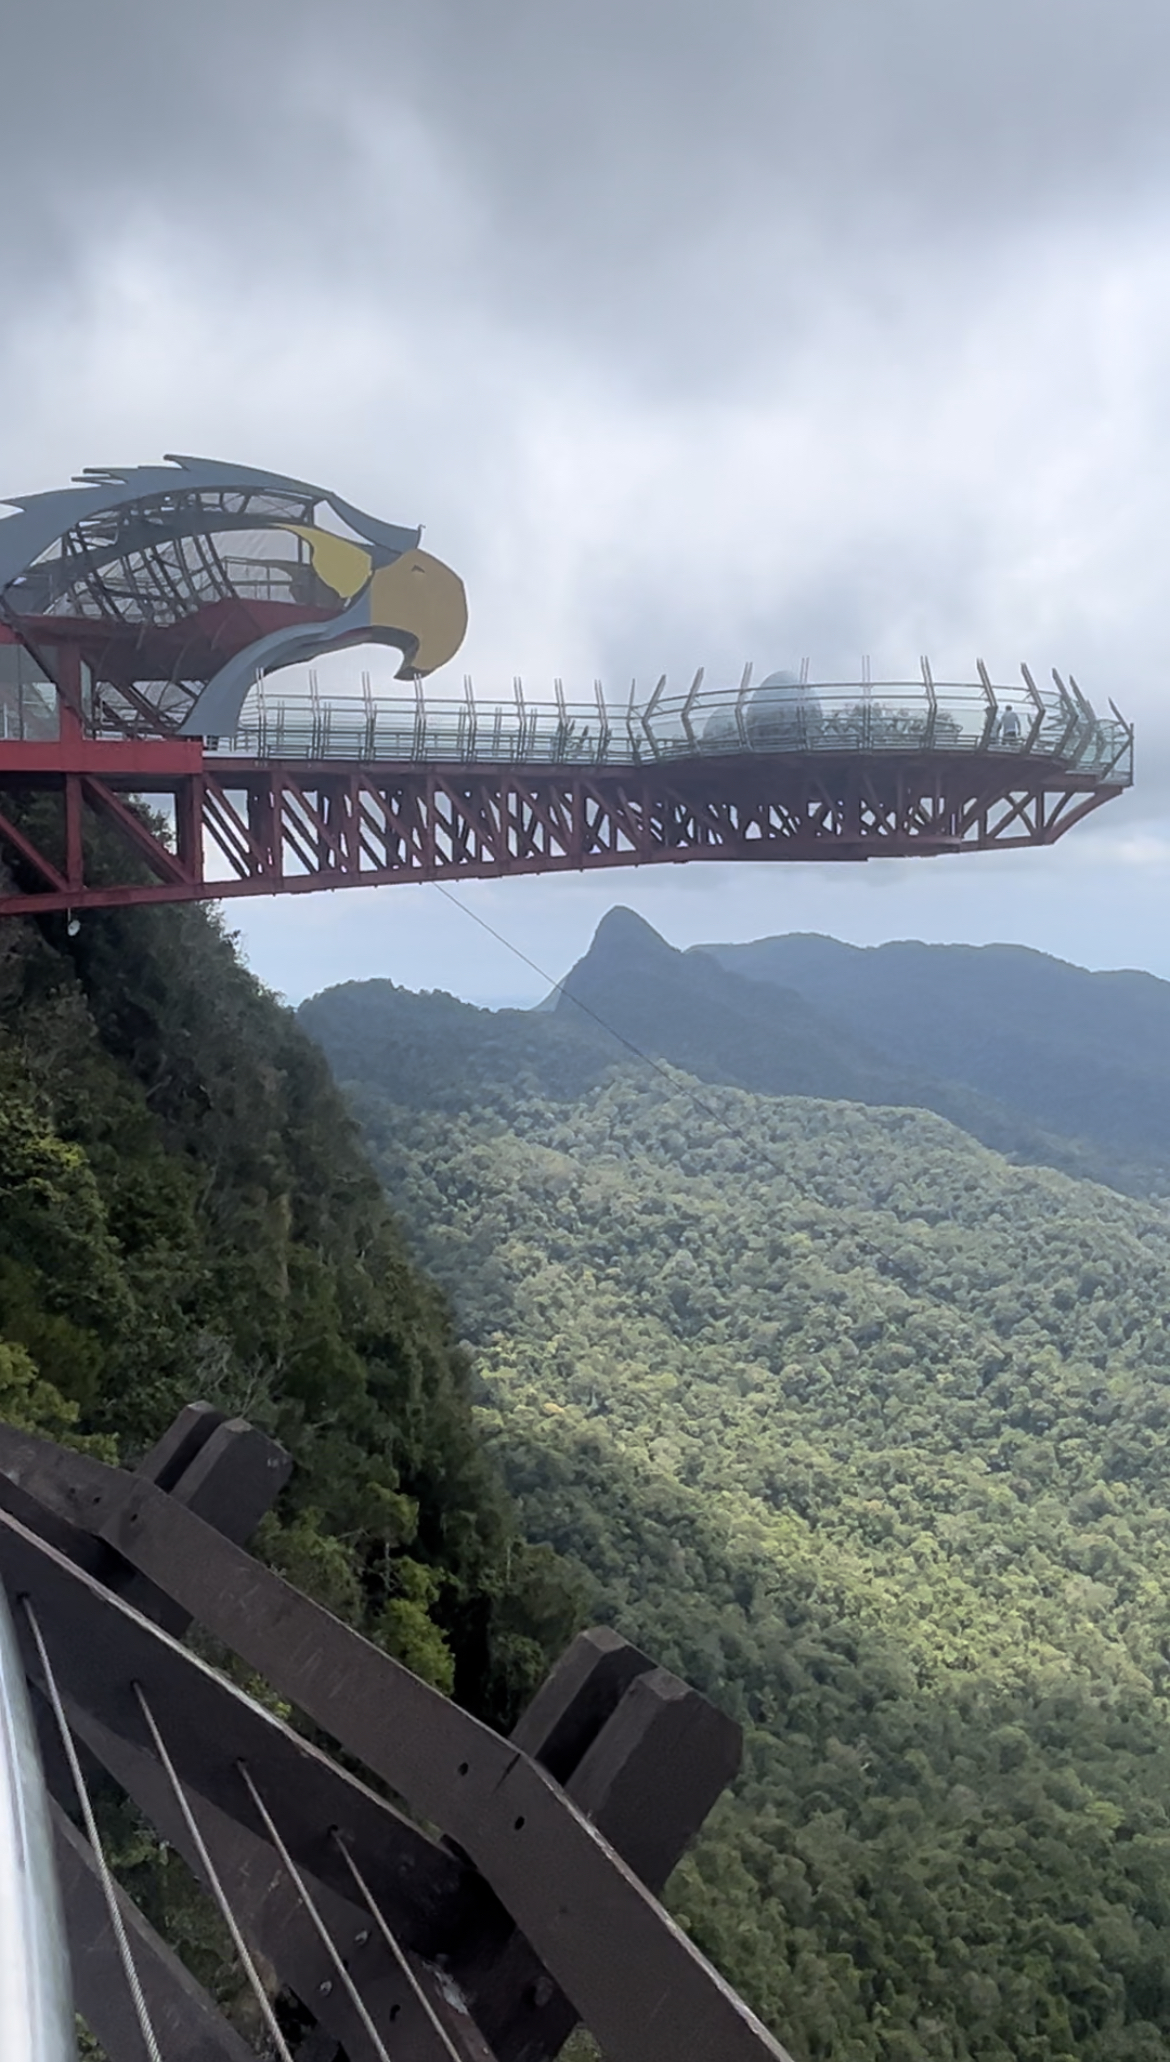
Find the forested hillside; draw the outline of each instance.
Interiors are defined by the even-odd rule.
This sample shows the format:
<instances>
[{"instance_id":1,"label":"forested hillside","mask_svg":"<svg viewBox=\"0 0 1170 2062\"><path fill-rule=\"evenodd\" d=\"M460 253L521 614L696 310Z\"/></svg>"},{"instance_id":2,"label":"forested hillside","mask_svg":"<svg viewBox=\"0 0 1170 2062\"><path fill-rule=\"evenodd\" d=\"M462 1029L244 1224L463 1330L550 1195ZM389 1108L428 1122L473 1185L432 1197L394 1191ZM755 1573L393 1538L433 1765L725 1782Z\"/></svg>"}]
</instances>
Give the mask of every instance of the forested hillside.
<instances>
[{"instance_id":1,"label":"forested hillside","mask_svg":"<svg viewBox=\"0 0 1170 2062\"><path fill-rule=\"evenodd\" d=\"M410 1258L322 1058L292 1018L245 972L212 916L197 908L105 914L85 921L73 941L60 926L0 925L0 1412L56 1436L105 1436L128 1459L145 1450L181 1405L195 1397L249 1416L288 1444L298 1463L278 1513L265 1524L264 1549L275 1562L425 1675L500 1722L509 1718L573 1626L575 1604L550 1556L526 1547L472 1422L467 1373L442 1297Z\"/></svg>"},{"instance_id":2,"label":"forested hillside","mask_svg":"<svg viewBox=\"0 0 1170 2062\"><path fill-rule=\"evenodd\" d=\"M1170 1193L1170 985L1141 974L1094 975L1032 951L895 944L867 952L819 939L777 938L751 945L675 951L633 912L617 908L603 920L589 951L567 977L556 1012L595 1026L598 1018L632 1043L701 1077L772 1094L812 1094L932 1109L1012 1157L1103 1180L1135 1193Z\"/></svg>"},{"instance_id":3,"label":"forested hillside","mask_svg":"<svg viewBox=\"0 0 1170 2062\"><path fill-rule=\"evenodd\" d=\"M611 1620L740 1715L749 1729L746 1773L671 1889L682 1919L806 2062L1149 2062L1170 2049L1170 1218L1156 1191L1157 1113L1144 1163L1135 1130L1115 1156L1107 1132L1026 1088L1046 1072L1038 1045L1007 1101L985 1093L974 1001L970 1050L941 1022L932 1077L871 1039L873 1004L720 969L708 953L679 954L620 914L568 985L587 1007L493 1015L377 982L332 992L301 1013L353 1096L384 1194L319 1052L241 967L215 920L197 910L114 913L65 928L0 927L0 1411L60 1436L104 1439L132 1459L192 1395L246 1412L291 1445L299 1466L262 1542L272 1559L433 1680L504 1724L582 1613ZM1116 1064L1119 1094L1157 1096L1156 995ZM1053 1171L1060 1157L1155 1191L1144 1200ZM622 1035L665 1059L648 1067L602 1029L623 1006ZM1092 1033L1108 1063L1109 1013Z\"/></svg>"},{"instance_id":4,"label":"forested hillside","mask_svg":"<svg viewBox=\"0 0 1170 2062\"><path fill-rule=\"evenodd\" d=\"M531 1532L579 1564L593 1607L742 1715L749 1728L748 1769L671 1893L685 1921L805 2061L1150 2062L1170 2051L1170 1227L1164 1207L1004 1159L927 1112L749 1093L625 1062L589 1071L589 1034L494 1022L475 1062L472 1011L373 983L318 998L303 1014L352 1092L388 1189L427 1264L449 1285L483 1377L483 1414Z\"/></svg>"}]
</instances>

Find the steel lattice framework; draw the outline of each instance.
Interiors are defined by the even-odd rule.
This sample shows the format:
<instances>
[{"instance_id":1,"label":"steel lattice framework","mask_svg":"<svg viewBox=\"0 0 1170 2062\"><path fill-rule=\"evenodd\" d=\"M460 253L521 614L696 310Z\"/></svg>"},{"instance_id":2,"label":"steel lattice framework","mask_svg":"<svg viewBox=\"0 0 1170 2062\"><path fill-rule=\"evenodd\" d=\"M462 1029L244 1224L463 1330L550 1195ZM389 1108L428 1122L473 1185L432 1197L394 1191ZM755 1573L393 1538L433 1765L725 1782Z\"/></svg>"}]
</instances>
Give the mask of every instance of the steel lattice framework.
<instances>
[{"instance_id":1,"label":"steel lattice framework","mask_svg":"<svg viewBox=\"0 0 1170 2062\"><path fill-rule=\"evenodd\" d=\"M989 777L977 764L917 763L909 757L873 768L717 762L715 767L569 773L551 769L257 764L243 760L194 765L149 800L169 804L175 830L169 837L135 800L157 767L109 775L97 765L44 781L4 783L53 806L51 826L32 831L11 811L0 810L0 847L7 845L24 885L0 889L0 915L373 885L717 860L850 860L1048 845L1121 789L1082 775L1054 783L1050 767L994 769ZM100 825L107 834L94 861L92 832Z\"/></svg>"},{"instance_id":2,"label":"steel lattice framework","mask_svg":"<svg viewBox=\"0 0 1170 2062\"><path fill-rule=\"evenodd\" d=\"M996 687L980 662L976 683L937 684L925 659L916 682L809 683L805 672L705 689L701 670L684 693L655 690L618 708L596 682L592 697L569 703L559 680L551 698L480 704L466 680L462 696L423 692L422 676L456 650L467 618L462 588L451 570L418 550L418 533L382 523L310 484L192 459L143 472L88 474L75 488L26 500L0 527L0 916L418 881L715 860L856 860L1047 845L1131 783L1133 733L1117 713L1098 718L1072 676L1041 688L1025 666L1020 687ZM271 679L328 651L371 642L396 648L406 689L322 697L317 684L274 703Z\"/></svg>"}]
</instances>

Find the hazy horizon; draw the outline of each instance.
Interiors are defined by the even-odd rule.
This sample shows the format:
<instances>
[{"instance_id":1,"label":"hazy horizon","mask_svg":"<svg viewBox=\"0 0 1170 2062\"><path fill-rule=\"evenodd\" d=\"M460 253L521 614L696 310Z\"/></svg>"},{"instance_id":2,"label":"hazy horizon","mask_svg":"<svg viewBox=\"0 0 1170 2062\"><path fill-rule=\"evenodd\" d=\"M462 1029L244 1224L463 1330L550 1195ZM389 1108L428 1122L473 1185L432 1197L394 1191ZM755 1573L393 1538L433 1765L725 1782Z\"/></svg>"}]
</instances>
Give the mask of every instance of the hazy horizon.
<instances>
[{"instance_id":1,"label":"hazy horizon","mask_svg":"<svg viewBox=\"0 0 1170 2062\"><path fill-rule=\"evenodd\" d=\"M618 897L601 913L583 947L566 965L537 973L527 969L527 986L515 976L526 971L511 941L495 944L501 984L485 994L466 991L471 984L443 978L408 980L390 966L345 972L313 989L296 994L278 990L294 1006L325 989L356 980L385 978L415 992L432 991L446 992L474 1006L495 1011L511 1009L528 1010L540 1007L563 981L573 965L589 948L599 925L613 909L633 907ZM879 951L888 945L915 944L942 949L957 947L977 951L1014 950L1037 954L1089 973L1135 974L1170 983L1170 971L1161 974L1147 966L1114 962L1093 966L1068 954L1052 953L1017 939L921 939L905 933L867 940L846 939L832 932L795 926L743 938L707 936L680 943L656 924L651 925L668 944L682 951L718 948L725 945L761 943L780 938L815 937L863 951ZM449 909L452 922L472 929L472 920ZM509 990L502 978L511 969L513 986ZM456 959L452 954L452 969L457 973Z\"/></svg>"}]
</instances>

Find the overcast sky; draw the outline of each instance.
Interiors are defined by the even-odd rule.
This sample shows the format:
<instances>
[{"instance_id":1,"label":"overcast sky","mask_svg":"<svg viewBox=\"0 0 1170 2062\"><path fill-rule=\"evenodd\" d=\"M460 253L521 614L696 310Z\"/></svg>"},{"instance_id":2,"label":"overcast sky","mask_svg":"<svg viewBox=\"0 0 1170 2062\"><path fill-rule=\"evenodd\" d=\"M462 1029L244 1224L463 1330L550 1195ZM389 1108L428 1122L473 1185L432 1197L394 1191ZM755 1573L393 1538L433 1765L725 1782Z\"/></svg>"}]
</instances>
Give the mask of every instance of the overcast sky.
<instances>
[{"instance_id":1,"label":"overcast sky","mask_svg":"<svg viewBox=\"0 0 1170 2062\"><path fill-rule=\"evenodd\" d=\"M1141 965L1170 978L1170 718L1164 681L1170 520L1170 9L1156 0L618 0L208 1L183 9L153 0L9 0L3 19L4 288L0 300L3 491L60 485L85 464L150 462L169 449L237 459L318 480L391 521L426 524L426 543L466 578L473 622L455 669L487 693L513 676L580 683L782 666L808 654L815 674L911 672L925 650L941 677L1059 665L1138 722L1139 787L1052 852L842 868L705 866L461 887L459 896L542 968L563 973L612 901L631 903L676 944L815 928L864 943L894 937L1023 941L1093 966ZM379 974L488 1001L536 1000L542 981L430 887L235 904L231 914L259 974L294 999L333 980Z\"/></svg>"}]
</instances>

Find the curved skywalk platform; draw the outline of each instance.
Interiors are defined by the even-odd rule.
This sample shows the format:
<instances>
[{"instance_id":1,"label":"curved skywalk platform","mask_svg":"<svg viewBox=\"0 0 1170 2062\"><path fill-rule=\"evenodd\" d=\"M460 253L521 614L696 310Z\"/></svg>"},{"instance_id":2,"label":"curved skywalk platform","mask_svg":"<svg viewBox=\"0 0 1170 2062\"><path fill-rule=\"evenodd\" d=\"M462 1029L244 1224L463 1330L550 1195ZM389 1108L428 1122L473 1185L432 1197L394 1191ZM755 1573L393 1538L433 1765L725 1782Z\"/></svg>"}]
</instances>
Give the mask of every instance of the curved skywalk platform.
<instances>
[{"instance_id":1,"label":"curved skywalk platform","mask_svg":"<svg viewBox=\"0 0 1170 2062\"><path fill-rule=\"evenodd\" d=\"M284 676L258 681L248 696L235 735L209 742L216 756L305 761L333 759L407 764L616 768L712 759L904 754L991 754L1017 761L1039 759L1124 785L1132 778L1132 734L1121 717L1098 717L1072 677L1039 685L1026 667L1016 685L994 684L983 668L974 682L936 682L925 660L918 680L819 682L775 672L753 687L750 667L736 686L705 685L702 670L684 691L670 690L664 677L650 693L616 702L597 681L590 696L567 698L562 682L538 696L516 679L509 697L485 699L465 676L461 695L437 684L375 691L365 671L360 694L323 693L313 674L300 694L289 694Z\"/></svg>"},{"instance_id":2,"label":"curved skywalk platform","mask_svg":"<svg viewBox=\"0 0 1170 2062\"><path fill-rule=\"evenodd\" d=\"M936 682L926 660L911 681L812 681L803 673L669 685L617 697L602 689L480 695L450 674L468 623L459 575L421 548L421 531L379 519L311 482L199 458L175 458L160 466L90 471L67 488L17 498L0 521L0 916L465 877L708 861L859 860L1049 844L1132 782L1132 733L1115 708L1097 714L1072 676L996 685L981 664L967 682ZM375 691L368 668L387 648L396 655L396 677Z\"/></svg>"}]
</instances>

